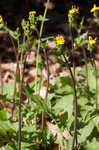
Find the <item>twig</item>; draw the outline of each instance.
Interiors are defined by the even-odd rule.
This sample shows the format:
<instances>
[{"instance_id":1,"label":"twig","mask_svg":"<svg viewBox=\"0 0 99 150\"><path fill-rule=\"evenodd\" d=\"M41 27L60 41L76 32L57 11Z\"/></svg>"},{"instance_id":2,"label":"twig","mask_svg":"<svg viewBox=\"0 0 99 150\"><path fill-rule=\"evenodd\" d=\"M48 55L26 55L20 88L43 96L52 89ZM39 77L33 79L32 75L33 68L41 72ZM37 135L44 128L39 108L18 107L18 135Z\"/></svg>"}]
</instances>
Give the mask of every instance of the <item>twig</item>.
<instances>
[{"instance_id":1,"label":"twig","mask_svg":"<svg viewBox=\"0 0 99 150\"><path fill-rule=\"evenodd\" d=\"M74 148L74 145L76 141L76 148L78 144L77 141L77 100L76 87L76 83L75 78L72 72L70 65L67 60L65 56L63 56L68 67L71 77L73 85L74 97L74 102L73 100L74 104L74 133L73 137L72 146L71 150L75 149ZM78 149L78 148L77 147L77 149Z\"/></svg>"}]
</instances>

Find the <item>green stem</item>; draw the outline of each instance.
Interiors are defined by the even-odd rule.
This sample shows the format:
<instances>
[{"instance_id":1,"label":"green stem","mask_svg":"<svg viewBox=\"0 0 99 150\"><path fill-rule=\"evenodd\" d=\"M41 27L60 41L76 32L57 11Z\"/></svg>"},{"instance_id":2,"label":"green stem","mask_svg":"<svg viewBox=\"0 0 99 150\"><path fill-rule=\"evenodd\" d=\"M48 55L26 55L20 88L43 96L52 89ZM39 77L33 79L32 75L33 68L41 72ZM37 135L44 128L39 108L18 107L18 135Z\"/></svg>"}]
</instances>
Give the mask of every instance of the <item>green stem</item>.
<instances>
[{"instance_id":1,"label":"green stem","mask_svg":"<svg viewBox=\"0 0 99 150\"><path fill-rule=\"evenodd\" d=\"M77 133L77 95L76 86L76 82L75 77L71 69L70 63L69 65L67 58L65 58L67 57L63 55L65 61L69 70L72 81L73 87L74 95L73 99L74 98L73 104L74 108L74 133L73 137L72 146L71 150L74 150L74 146L76 142L76 149L78 150L77 144L78 146Z\"/></svg>"},{"instance_id":2,"label":"green stem","mask_svg":"<svg viewBox=\"0 0 99 150\"><path fill-rule=\"evenodd\" d=\"M94 59L93 58L95 70L96 82L96 109L97 111L98 103L98 88L97 75L97 69L96 64Z\"/></svg>"},{"instance_id":3,"label":"green stem","mask_svg":"<svg viewBox=\"0 0 99 150\"><path fill-rule=\"evenodd\" d=\"M19 89L19 97L18 110L18 120L19 124L18 133L18 150L21 150L21 135L22 121L21 105L22 101L22 92L24 77L24 64L23 60L24 54L23 56L24 52L24 48L22 52L21 53L21 57L20 68L19 72L20 70L20 76ZM23 46L25 43L25 34L24 32L23 41ZM19 46L19 39L18 41L18 48Z\"/></svg>"},{"instance_id":4,"label":"green stem","mask_svg":"<svg viewBox=\"0 0 99 150\"><path fill-rule=\"evenodd\" d=\"M18 150L21 150L21 133L22 123L21 110L21 103L22 93L22 89L23 75L23 52L21 53L21 57L20 70L20 77L19 90L19 98L18 111L18 120L19 124L18 135Z\"/></svg>"},{"instance_id":5,"label":"green stem","mask_svg":"<svg viewBox=\"0 0 99 150\"><path fill-rule=\"evenodd\" d=\"M35 84L35 93L37 93L38 84L37 86L38 73L39 61L39 55L41 43L39 38L37 52L36 65L36 71ZM48 6L46 6L44 13L42 23L41 21L40 34L40 39L42 37L43 29L44 24L44 20L45 20L48 8ZM50 0L47 0L47 2L48 4Z\"/></svg>"},{"instance_id":6,"label":"green stem","mask_svg":"<svg viewBox=\"0 0 99 150\"><path fill-rule=\"evenodd\" d=\"M86 52L84 48L83 49L83 54L85 61L86 73L87 83L88 93L89 91L89 85L88 76L88 72L87 59Z\"/></svg>"}]
</instances>

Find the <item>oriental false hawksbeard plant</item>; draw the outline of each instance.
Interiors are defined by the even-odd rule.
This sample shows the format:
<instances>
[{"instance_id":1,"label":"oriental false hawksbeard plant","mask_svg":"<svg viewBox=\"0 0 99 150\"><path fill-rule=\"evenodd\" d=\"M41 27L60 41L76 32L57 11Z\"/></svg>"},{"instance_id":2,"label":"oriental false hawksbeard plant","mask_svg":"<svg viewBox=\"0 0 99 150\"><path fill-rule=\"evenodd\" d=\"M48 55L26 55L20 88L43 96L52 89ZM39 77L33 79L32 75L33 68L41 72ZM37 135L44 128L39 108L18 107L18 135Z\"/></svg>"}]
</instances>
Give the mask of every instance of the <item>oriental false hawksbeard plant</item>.
<instances>
[{"instance_id":1,"label":"oriental false hawksbeard plant","mask_svg":"<svg viewBox=\"0 0 99 150\"><path fill-rule=\"evenodd\" d=\"M70 29L70 38L64 35L60 34L55 36L47 37L43 37L43 27L45 21L49 21L46 17L46 9L44 13L44 16L38 15L36 11L30 11L27 19L23 19L21 23L21 30L19 27L14 31L8 28L7 24L2 16L0 16L0 28L8 33L9 33L15 54L17 63L16 72L13 76L14 76L14 83L5 83L2 85L3 89L3 93L0 94L0 99L2 99L5 105L5 101L8 101L14 105L10 113L8 109L0 106L0 149L8 150L16 150L14 149L23 150L42 150L40 149L54 150L54 147L57 146L57 150L72 150L76 149L91 150L99 150L99 135L98 137L99 125L99 79L97 78L99 75L99 69L97 68L95 59L93 54L95 49L97 48L98 41L98 37L89 33L88 31L83 31L84 18L80 18L80 22L79 25L77 19L80 13L80 9L76 6L72 6L68 13L68 22ZM51 39L56 43L56 47L51 51L59 61L61 66L61 70L66 70L66 74L64 76L56 75L55 82L54 84L50 83L50 76L49 72L50 68L49 63L49 59L48 45ZM26 83L24 79L25 71L25 67L27 63L27 55L31 52L33 47L35 47L37 51L36 56L36 76L32 82L30 78ZM44 66L47 73L46 81L42 75L39 79L38 68L42 70ZM98 14L99 10L98 6L94 5L90 12L93 13L95 18L98 18ZM40 93L41 87L46 87L45 97L42 98L39 93ZM83 62L83 64L79 71L76 65L78 59ZM73 36L73 29L76 30L77 35ZM76 60L75 57L78 53L81 54L82 58L78 56ZM24 96L28 101L25 105L24 101ZM17 43L17 48L14 43L16 39ZM41 26L38 30L38 26L41 22Z\"/></svg>"}]
</instances>

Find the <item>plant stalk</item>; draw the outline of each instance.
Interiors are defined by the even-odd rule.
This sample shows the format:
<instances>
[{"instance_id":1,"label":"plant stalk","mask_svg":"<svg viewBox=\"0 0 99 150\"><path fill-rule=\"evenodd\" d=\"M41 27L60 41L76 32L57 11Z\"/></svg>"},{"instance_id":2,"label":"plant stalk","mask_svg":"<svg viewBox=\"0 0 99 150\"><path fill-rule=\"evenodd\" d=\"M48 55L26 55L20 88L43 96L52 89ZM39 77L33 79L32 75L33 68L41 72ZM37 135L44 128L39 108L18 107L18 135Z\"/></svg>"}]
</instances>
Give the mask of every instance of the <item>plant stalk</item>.
<instances>
[{"instance_id":1,"label":"plant stalk","mask_svg":"<svg viewBox=\"0 0 99 150\"><path fill-rule=\"evenodd\" d=\"M46 62L47 76L47 83L46 92L45 99L46 99L48 95L49 81L49 67L47 53L45 49L44 48L44 53ZM44 118L44 113L45 113L43 109L42 116L42 131L44 128L45 121Z\"/></svg>"},{"instance_id":2,"label":"plant stalk","mask_svg":"<svg viewBox=\"0 0 99 150\"><path fill-rule=\"evenodd\" d=\"M73 137L72 146L71 150L74 150L75 141L76 142L76 146L77 150L78 150L77 145L78 145L77 140L77 96L76 87L76 83L75 78L72 72L70 65L67 60L65 56L63 56L66 63L68 67L72 81L73 85L74 97L73 106L74 104L74 132Z\"/></svg>"},{"instance_id":3,"label":"plant stalk","mask_svg":"<svg viewBox=\"0 0 99 150\"><path fill-rule=\"evenodd\" d=\"M36 65L36 71L35 84L35 92L37 95L37 89L38 87L37 82L38 74L39 60L39 53L41 44L39 39L37 51ZM46 6L44 13L42 23L41 21L40 34L40 39L42 37L43 29L44 25L44 21L46 17L48 8L48 6ZM50 0L47 0L47 2L48 4Z\"/></svg>"}]
</instances>

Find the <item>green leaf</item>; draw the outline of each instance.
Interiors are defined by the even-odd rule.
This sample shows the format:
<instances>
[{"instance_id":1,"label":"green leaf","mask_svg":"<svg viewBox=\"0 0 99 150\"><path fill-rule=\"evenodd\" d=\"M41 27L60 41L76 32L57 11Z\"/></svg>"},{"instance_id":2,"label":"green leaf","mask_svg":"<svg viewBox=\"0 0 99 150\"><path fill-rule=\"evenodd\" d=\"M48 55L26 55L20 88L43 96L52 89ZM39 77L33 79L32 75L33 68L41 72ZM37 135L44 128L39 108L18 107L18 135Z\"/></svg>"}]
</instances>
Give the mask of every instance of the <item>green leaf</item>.
<instances>
[{"instance_id":1,"label":"green leaf","mask_svg":"<svg viewBox=\"0 0 99 150\"><path fill-rule=\"evenodd\" d=\"M72 94L73 93L72 82L71 78L68 76L64 77L57 77L56 80L56 85L57 87L55 91L57 94L63 94L61 95L66 94Z\"/></svg>"},{"instance_id":2,"label":"green leaf","mask_svg":"<svg viewBox=\"0 0 99 150\"><path fill-rule=\"evenodd\" d=\"M2 29L4 25L0 23L0 29Z\"/></svg>"},{"instance_id":3,"label":"green leaf","mask_svg":"<svg viewBox=\"0 0 99 150\"><path fill-rule=\"evenodd\" d=\"M93 121L90 121L90 122L78 131L79 132L78 137L79 144L80 143L85 142L88 136L90 136L91 133L94 128L94 124Z\"/></svg>"},{"instance_id":4,"label":"green leaf","mask_svg":"<svg viewBox=\"0 0 99 150\"><path fill-rule=\"evenodd\" d=\"M83 26L84 20L84 16L81 21L78 29L78 33L80 34Z\"/></svg>"},{"instance_id":5,"label":"green leaf","mask_svg":"<svg viewBox=\"0 0 99 150\"><path fill-rule=\"evenodd\" d=\"M1 110L0 113L0 120L5 121L9 118L9 114L8 109L3 109L5 110Z\"/></svg>"},{"instance_id":6,"label":"green leaf","mask_svg":"<svg viewBox=\"0 0 99 150\"><path fill-rule=\"evenodd\" d=\"M54 107L53 108L54 112L56 115L60 112L68 112L68 119L70 119L72 115L73 109L73 95L66 95L68 96L61 97L61 98L56 100L56 103Z\"/></svg>"},{"instance_id":7,"label":"green leaf","mask_svg":"<svg viewBox=\"0 0 99 150\"><path fill-rule=\"evenodd\" d=\"M0 134L2 135L6 135L8 131L9 132L12 133L17 131L16 127L18 126L15 126L19 124L11 124L10 121L4 121L0 120Z\"/></svg>"},{"instance_id":8,"label":"green leaf","mask_svg":"<svg viewBox=\"0 0 99 150\"><path fill-rule=\"evenodd\" d=\"M95 117L94 116L93 121L95 126L99 129L99 115Z\"/></svg>"},{"instance_id":9,"label":"green leaf","mask_svg":"<svg viewBox=\"0 0 99 150\"><path fill-rule=\"evenodd\" d=\"M76 39L75 37L74 43L75 41L74 46L76 48L82 47L82 46L84 42L87 38L88 34L88 32L84 33L78 37Z\"/></svg>"},{"instance_id":10,"label":"green leaf","mask_svg":"<svg viewBox=\"0 0 99 150\"><path fill-rule=\"evenodd\" d=\"M8 83L4 83L3 86L3 94L8 96L5 97L8 99L13 99L14 87L14 83L12 82Z\"/></svg>"},{"instance_id":11,"label":"green leaf","mask_svg":"<svg viewBox=\"0 0 99 150\"><path fill-rule=\"evenodd\" d=\"M66 150L70 150L72 145L72 142L73 138L71 136L66 142Z\"/></svg>"},{"instance_id":12,"label":"green leaf","mask_svg":"<svg viewBox=\"0 0 99 150\"><path fill-rule=\"evenodd\" d=\"M50 37L41 38L42 43L43 42L46 41L50 39L53 39L53 36L48 36Z\"/></svg>"},{"instance_id":13,"label":"green leaf","mask_svg":"<svg viewBox=\"0 0 99 150\"><path fill-rule=\"evenodd\" d=\"M99 141L96 141L95 137L91 142L88 143L85 147L86 150L99 150Z\"/></svg>"},{"instance_id":14,"label":"green leaf","mask_svg":"<svg viewBox=\"0 0 99 150\"><path fill-rule=\"evenodd\" d=\"M8 32L14 39L18 40L20 36L20 31L18 27L16 30L17 31L13 31L9 29L8 28Z\"/></svg>"},{"instance_id":15,"label":"green leaf","mask_svg":"<svg viewBox=\"0 0 99 150\"><path fill-rule=\"evenodd\" d=\"M37 95L33 95L30 87L24 86L24 88L26 96L28 96L31 100L32 101L36 103L37 105L42 107L42 109L45 109L43 110L49 114L51 114L51 109L50 109L48 101L45 99L45 100L40 97L42 96Z\"/></svg>"},{"instance_id":16,"label":"green leaf","mask_svg":"<svg viewBox=\"0 0 99 150\"><path fill-rule=\"evenodd\" d=\"M45 18L41 15L39 15L38 20L41 21L48 21L50 19L46 18Z\"/></svg>"}]
</instances>

